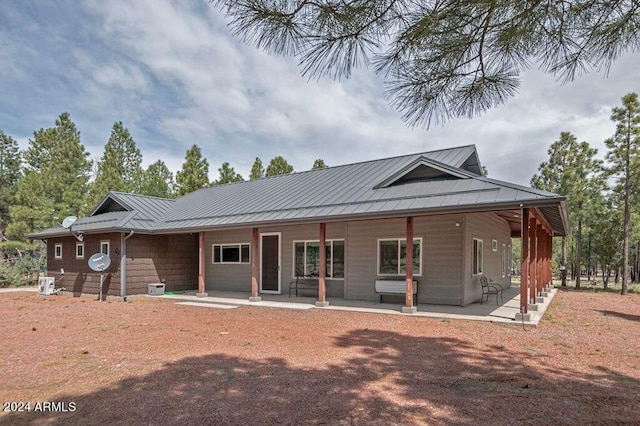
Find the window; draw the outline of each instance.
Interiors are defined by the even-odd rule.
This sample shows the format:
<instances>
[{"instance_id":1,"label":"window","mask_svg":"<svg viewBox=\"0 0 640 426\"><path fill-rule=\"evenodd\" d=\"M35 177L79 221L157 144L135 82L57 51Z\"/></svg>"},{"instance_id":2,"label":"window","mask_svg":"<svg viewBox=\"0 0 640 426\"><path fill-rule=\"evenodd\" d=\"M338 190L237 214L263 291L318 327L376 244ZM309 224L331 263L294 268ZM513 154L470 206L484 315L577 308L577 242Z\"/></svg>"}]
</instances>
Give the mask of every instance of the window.
<instances>
[{"instance_id":1,"label":"window","mask_svg":"<svg viewBox=\"0 0 640 426\"><path fill-rule=\"evenodd\" d=\"M62 244L55 244L54 251L54 258L57 259L62 259Z\"/></svg>"},{"instance_id":2,"label":"window","mask_svg":"<svg viewBox=\"0 0 640 426\"><path fill-rule=\"evenodd\" d=\"M504 243L502 246L502 278L506 277L508 273L508 260L507 255L508 257L507 247Z\"/></svg>"},{"instance_id":3,"label":"window","mask_svg":"<svg viewBox=\"0 0 640 426\"><path fill-rule=\"evenodd\" d=\"M83 259L84 257L84 243L76 243L76 259Z\"/></svg>"},{"instance_id":4,"label":"window","mask_svg":"<svg viewBox=\"0 0 640 426\"><path fill-rule=\"evenodd\" d=\"M109 255L110 251L110 242L108 241L101 241L100 246L100 252L103 254Z\"/></svg>"},{"instance_id":5,"label":"window","mask_svg":"<svg viewBox=\"0 0 640 426\"><path fill-rule=\"evenodd\" d=\"M497 252L498 250L498 241L494 239L492 241L492 250L493 252Z\"/></svg>"},{"instance_id":6,"label":"window","mask_svg":"<svg viewBox=\"0 0 640 426\"><path fill-rule=\"evenodd\" d=\"M319 240L313 241L294 241L294 276L300 276L319 275L320 261L320 251ZM344 240L326 240L325 246L327 263L326 268L326 278L344 278Z\"/></svg>"},{"instance_id":7,"label":"window","mask_svg":"<svg viewBox=\"0 0 640 426\"><path fill-rule=\"evenodd\" d=\"M378 275L402 275L406 274L406 239L380 239L378 242ZM421 254L422 238L413 239L413 274L419 276L422 274L421 265Z\"/></svg>"},{"instance_id":8,"label":"window","mask_svg":"<svg viewBox=\"0 0 640 426\"><path fill-rule=\"evenodd\" d=\"M242 263L245 264L250 263L250 244L246 243L239 244L213 244L213 263L234 264L238 264Z\"/></svg>"},{"instance_id":9,"label":"window","mask_svg":"<svg viewBox=\"0 0 640 426\"><path fill-rule=\"evenodd\" d=\"M483 272L483 240L478 239L474 238L473 241L473 272L472 270L473 275L481 275Z\"/></svg>"}]
</instances>

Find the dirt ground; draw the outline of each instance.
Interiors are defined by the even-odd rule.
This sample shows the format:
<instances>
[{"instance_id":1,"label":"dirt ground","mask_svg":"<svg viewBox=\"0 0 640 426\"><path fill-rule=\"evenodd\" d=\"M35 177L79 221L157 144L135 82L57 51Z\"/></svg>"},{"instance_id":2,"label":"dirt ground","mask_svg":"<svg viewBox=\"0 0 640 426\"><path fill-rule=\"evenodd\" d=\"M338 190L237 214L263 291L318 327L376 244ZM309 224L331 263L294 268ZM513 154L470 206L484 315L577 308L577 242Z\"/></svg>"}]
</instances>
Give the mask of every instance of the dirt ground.
<instances>
[{"instance_id":1,"label":"dirt ground","mask_svg":"<svg viewBox=\"0 0 640 426\"><path fill-rule=\"evenodd\" d=\"M319 310L299 311L245 306L226 310L178 305L171 301L142 297L129 302L98 302L92 297L45 297L32 293L0 293L0 400L3 404L0 424L278 424L289 425L312 424L464 424L640 424L640 296L560 290L537 329L479 322ZM9 411L27 407L30 411Z\"/></svg>"}]
</instances>

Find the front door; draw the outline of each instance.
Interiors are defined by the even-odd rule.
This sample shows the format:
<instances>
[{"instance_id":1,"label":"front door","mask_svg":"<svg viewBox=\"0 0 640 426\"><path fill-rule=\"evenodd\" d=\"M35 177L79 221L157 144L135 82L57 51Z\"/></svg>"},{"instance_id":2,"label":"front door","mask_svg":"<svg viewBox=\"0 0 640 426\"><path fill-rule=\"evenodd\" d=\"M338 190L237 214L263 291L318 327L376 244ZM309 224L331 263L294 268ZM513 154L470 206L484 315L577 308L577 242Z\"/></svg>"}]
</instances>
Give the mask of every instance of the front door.
<instances>
[{"instance_id":1,"label":"front door","mask_svg":"<svg viewBox=\"0 0 640 426\"><path fill-rule=\"evenodd\" d=\"M261 272L260 291L263 293L280 293L280 233L272 233L270 234L261 234Z\"/></svg>"}]
</instances>

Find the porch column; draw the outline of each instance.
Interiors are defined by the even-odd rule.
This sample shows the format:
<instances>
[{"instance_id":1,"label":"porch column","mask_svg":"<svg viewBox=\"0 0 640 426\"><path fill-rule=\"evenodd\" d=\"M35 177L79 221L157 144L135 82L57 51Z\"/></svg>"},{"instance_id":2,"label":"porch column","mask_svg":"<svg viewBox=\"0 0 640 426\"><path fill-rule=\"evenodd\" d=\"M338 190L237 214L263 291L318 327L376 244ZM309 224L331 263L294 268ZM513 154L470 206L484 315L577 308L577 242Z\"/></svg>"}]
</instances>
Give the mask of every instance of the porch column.
<instances>
[{"instance_id":1,"label":"porch column","mask_svg":"<svg viewBox=\"0 0 640 426\"><path fill-rule=\"evenodd\" d=\"M530 247L529 270L530 279L529 292L529 301L532 305L536 303L536 285L537 287L536 276L537 242L536 233L537 225L535 216L529 219L529 237Z\"/></svg>"},{"instance_id":2,"label":"porch column","mask_svg":"<svg viewBox=\"0 0 640 426\"><path fill-rule=\"evenodd\" d=\"M521 225L521 272L520 295L520 315L528 314L528 297L527 295L528 291L529 259L529 235L528 231L529 219L529 208L522 208Z\"/></svg>"},{"instance_id":3,"label":"porch column","mask_svg":"<svg viewBox=\"0 0 640 426\"><path fill-rule=\"evenodd\" d=\"M538 224L536 229L538 238L537 246L537 250L538 254L536 260L537 268L537 290L536 295L537 297L541 296L543 285L544 269L545 271L544 262L544 250L545 246L544 239L544 230L542 224Z\"/></svg>"},{"instance_id":4,"label":"porch column","mask_svg":"<svg viewBox=\"0 0 640 426\"><path fill-rule=\"evenodd\" d=\"M319 270L318 295L318 299L316 302L316 306L325 307L329 305L329 303L326 299L326 270L327 266L326 251L326 223L320 223L319 228L319 263L320 261Z\"/></svg>"},{"instance_id":5,"label":"porch column","mask_svg":"<svg viewBox=\"0 0 640 426\"><path fill-rule=\"evenodd\" d=\"M204 232L199 232L199 257L198 280L198 290L197 297L207 297L208 295L205 291L205 241Z\"/></svg>"},{"instance_id":6,"label":"porch column","mask_svg":"<svg viewBox=\"0 0 640 426\"><path fill-rule=\"evenodd\" d=\"M251 287L251 295L249 299L250 302L256 302L261 301L261 297L258 295L259 287L258 289L259 263L259 232L258 228L253 228L252 236L251 251L251 268L252 272Z\"/></svg>"},{"instance_id":7,"label":"porch column","mask_svg":"<svg viewBox=\"0 0 640 426\"><path fill-rule=\"evenodd\" d=\"M413 217L407 217L406 226L406 239L405 262L405 274L406 290L405 305L402 309L402 313L413 313L417 312L417 307L413 305Z\"/></svg>"}]
</instances>

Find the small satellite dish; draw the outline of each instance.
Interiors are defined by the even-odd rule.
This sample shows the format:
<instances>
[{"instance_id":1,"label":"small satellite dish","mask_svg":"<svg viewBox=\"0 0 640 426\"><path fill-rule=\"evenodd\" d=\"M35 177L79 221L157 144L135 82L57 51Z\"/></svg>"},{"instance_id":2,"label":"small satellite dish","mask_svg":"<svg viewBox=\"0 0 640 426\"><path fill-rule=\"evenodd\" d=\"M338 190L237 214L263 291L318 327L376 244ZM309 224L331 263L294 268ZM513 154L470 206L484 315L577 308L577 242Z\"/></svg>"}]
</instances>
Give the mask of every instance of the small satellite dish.
<instances>
[{"instance_id":1,"label":"small satellite dish","mask_svg":"<svg viewBox=\"0 0 640 426\"><path fill-rule=\"evenodd\" d=\"M69 229L77 220L78 218L75 216L68 216L63 220L62 225L65 229Z\"/></svg>"},{"instance_id":2,"label":"small satellite dish","mask_svg":"<svg viewBox=\"0 0 640 426\"><path fill-rule=\"evenodd\" d=\"M110 259L108 255L101 253L95 253L89 258L88 262L88 266L94 271L98 272L102 272L107 269L110 265Z\"/></svg>"}]
</instances>

